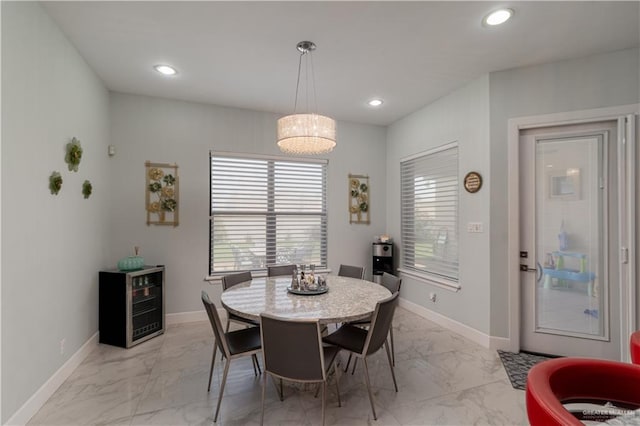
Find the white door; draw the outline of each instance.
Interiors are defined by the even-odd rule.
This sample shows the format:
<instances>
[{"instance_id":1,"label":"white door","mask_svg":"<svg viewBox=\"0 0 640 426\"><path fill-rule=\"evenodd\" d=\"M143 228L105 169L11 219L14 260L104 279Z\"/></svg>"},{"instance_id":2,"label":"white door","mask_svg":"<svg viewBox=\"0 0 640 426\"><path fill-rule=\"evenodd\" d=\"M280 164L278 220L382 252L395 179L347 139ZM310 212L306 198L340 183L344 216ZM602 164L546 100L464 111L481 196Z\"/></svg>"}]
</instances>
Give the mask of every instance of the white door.
<instances>
[{"instance_id":1,"label":"white door","mask_svg":"<svg viewBox=\"0 0 640 426\"><path fill-rule=\"evenodd\" d=\"M521 273L521 350L557 355L620 359L621 337L618 218L620 200L618 194L618 150L622 148L617 135L617 121L541 128L520 131L520 209Z\"/></svg>"}]
</instances>

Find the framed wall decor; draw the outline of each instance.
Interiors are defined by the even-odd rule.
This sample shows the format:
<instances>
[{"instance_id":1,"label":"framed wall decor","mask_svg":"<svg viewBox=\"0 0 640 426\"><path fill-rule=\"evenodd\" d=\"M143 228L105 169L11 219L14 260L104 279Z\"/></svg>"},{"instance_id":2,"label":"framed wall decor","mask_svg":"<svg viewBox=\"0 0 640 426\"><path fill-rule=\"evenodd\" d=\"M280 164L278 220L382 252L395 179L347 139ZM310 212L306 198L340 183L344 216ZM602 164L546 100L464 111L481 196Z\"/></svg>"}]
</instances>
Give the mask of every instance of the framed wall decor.
<instances>
[{"instance_id":1,"label":"framed wall decor","mask_svg":"<svg viewBox=\"0 0 640 426\"><path fill-rule=\"evenodd\" d=\"M370 224L370 214L369 210L370 204L370 196L369 177L365 175L348 174L348 194L349 204L348 204L350 223L361 224Z\"/></svg>"},{"instance_id":2,"label":"framed wall decor","mask_svg":"<svg viewBox=\"0 0 640 426\"><path fill-rule=\"evenodd\" d=\"M178 226L179 222L179 191L178 168L178 164L156 163L152 163L148 161L145 164L146 187L145 185L146 201L147 224Z\"/></svg>"}]
</instances>

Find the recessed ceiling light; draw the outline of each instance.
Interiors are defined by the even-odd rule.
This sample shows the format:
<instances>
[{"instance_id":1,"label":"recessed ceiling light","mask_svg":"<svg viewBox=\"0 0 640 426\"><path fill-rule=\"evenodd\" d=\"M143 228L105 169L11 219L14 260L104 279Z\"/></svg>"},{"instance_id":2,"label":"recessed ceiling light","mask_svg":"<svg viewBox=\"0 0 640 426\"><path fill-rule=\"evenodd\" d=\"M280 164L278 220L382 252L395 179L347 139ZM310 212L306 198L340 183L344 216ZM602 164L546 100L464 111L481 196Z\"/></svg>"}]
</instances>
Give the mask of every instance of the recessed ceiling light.
<instances>
[{"instance_id":1,"label":"recessed ceiling light","mask_svg":"<svg viewBox=\"0 0 640 426\"><path fill-rule=\"evenodd\" d=\"M169 76L177 74L177 70L172 67L167 65L157 65L153 67L157 72L161 73L161 74Z\"/></svg>"},{"instance_id":2,"label":"recessed ceiling light","mask_svg":"<svg viewBox=\"0 0 640 426\"><path fill-rule=\"evenodd\" d=\"M509 20L513 16L514 12L512 9L504 8L506 9L500 9L493 12L487 15L483 20L484 25L493 26L499 25Z\"/></svg>"},{"instance_id":3,"label":"recessed ceiling light","mask_svg":"<svg viewBox=\"0 0 640 426\"><path fill-rule=\"evenodd\" d=\"M383 104L383 100L379 99L373 99L369 101L368 100L368 105L372 106L373 107L377 107L382 105Z\"/></svg>"}]
</instances>

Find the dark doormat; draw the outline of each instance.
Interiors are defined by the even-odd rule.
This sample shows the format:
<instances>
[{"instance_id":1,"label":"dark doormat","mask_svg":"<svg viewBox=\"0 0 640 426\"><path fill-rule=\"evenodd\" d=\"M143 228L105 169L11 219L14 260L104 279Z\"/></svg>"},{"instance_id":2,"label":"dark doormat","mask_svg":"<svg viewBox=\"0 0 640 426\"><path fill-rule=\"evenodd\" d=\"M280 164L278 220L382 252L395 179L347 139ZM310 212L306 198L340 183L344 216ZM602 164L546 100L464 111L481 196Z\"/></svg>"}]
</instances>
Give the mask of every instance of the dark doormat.
<instances>
[{"instance_id":1,"label":"dark doormat","mask_svg":"<svg viewBox=\"0 0 640 426\"><path fill-rule=\"evenodd\" d=\"M512 385L516 389L525 390L527 375L530 368L536 364L545 360L552 359L552 357L545 356L523 352L515 353L499 350L498 353Z\"/></svg>"}]
</instances>

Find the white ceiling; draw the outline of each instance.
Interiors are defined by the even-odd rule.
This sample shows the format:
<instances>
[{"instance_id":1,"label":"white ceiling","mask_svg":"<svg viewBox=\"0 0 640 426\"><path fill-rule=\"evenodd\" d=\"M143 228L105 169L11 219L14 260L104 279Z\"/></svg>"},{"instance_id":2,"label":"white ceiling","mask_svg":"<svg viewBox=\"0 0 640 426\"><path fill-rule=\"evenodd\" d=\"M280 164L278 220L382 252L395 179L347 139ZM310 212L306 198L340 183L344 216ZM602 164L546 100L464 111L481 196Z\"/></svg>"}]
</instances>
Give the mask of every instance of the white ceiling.
<instances>
[{"instance_id":1,"label":"white ceiling","mask_svg":"<svg viewBox=\"0 0 640 426\"><path fill-rule=\"evenodd\" d=\"M318 112L341 120L387 125L474 79L489 72L640 46L640 2L518 2L227 2L43 2L46 9L110 90L280 113L292 113L299 54L294 46L301 40L313 40L318 47L313 56L317 94ZM515 10L515 17L501 27L485 28L480 22L486 13L503 5ZM162 77L151 68L158 63L171 64L179 70L179 74L171 78ZM365 101L378 96L386 101L382 108L372 109Z\"/></svg>"}]
</instances>

